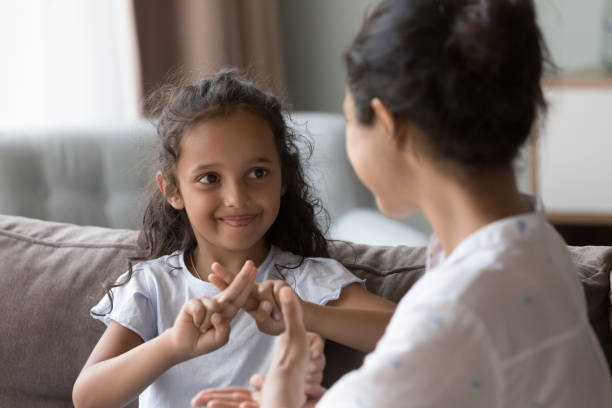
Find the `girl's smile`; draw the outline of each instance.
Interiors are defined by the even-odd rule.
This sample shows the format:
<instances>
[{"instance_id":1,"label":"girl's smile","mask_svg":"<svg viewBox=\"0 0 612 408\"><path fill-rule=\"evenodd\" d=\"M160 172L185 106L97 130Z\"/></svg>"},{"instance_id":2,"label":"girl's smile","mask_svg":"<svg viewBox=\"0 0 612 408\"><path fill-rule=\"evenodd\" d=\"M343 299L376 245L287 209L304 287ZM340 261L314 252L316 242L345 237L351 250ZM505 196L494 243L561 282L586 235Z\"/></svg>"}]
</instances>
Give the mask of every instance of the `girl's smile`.
<instances>
[{"instance_id":1,"label":"girl's smile","mask_svg":"<svg viewBox=\"0 0 612 408\"><path fill-rule=\"evenodd\" d=\"M248 226L259 214L246 214L244 215L236 215L219 217L218 219L223 222L232 227L238 228Z\"/></svg>"}]
</instances>

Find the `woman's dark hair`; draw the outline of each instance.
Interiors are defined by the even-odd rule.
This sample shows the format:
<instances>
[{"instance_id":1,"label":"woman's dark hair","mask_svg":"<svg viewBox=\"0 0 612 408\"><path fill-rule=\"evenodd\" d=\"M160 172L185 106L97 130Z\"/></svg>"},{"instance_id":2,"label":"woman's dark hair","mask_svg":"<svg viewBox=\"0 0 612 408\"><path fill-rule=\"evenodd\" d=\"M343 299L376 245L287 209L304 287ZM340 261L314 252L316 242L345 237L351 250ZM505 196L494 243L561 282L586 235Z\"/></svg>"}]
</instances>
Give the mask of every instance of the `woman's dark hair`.
<instances>
[{"instance_id":1,"label":"woman's dark hair","mask_svg":"<svg viewBox=\"0 0 612 408\"><path fill-rule=\"evenodd\" d=\"M539 111L547 109L540 84L544 62L548 60L548 53L536 20L533 0L383 0L366 19L359 33L345 54L349 91L353 98L357 120L366 125L372 123L373 115L370 103L373 98L379 98L396 119L409 121L424 132L424 145L433 157L454 161L467 170L488 170L508 166L530 134Z\"/></svg>"},{"instance_id":2,"label":"woman's dark hair","mask_svg":"<svg viewBox=\"0 0 612 408\"><path fill-rule=\"evenodd\" d=\"M155 117L159 117L157 124L157 133L159 144L156 167L168 183L166 194L170 195L177 191L176 164L180 154L180 142L186 130L206 120L230 115L238 110L248 111L264 120L272 131L280 159L282 182L286 190L281 199L278 216L265 235L267 241L283 250L292 252L303 257L329 257L327 242L316 218L320 213L326 222L326 213L319 201L312 196L310 187L306 181L298 145L313 150L309 142L287 126L281 104L276 97L257 88L254 83L242 78L235 70L225 69L194 84L187 84L178 74L170 83L159 88L148 99L148 111ZM152 182L150 199L144 213L142 229L139 235L138 244L142 251L142 256L130 259L129 271L126 280L108 286L107 291L112 305L111 288L126 284L133 274L132 262L154 259L178 250L192 250L197 244L185 211L173 208L156 186Z\"/></svg>"}]
</instances>

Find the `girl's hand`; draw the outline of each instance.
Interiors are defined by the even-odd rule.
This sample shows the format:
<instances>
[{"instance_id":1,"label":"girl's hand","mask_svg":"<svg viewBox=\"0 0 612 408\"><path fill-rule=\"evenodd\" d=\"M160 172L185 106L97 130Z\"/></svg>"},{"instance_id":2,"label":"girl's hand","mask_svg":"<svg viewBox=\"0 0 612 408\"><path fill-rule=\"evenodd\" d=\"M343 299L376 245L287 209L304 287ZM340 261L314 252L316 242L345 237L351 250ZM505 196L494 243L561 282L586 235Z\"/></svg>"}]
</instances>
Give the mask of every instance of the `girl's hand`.
<instances>
[{"instance_id":1,"label":"girl's hand","mask_svg":"<svg viewBox=\"0 0 612 408\"><path fill-rule=\"evenodd\" d=\"M170 336L175 356L178 361L184 361L215 350L225 344L229 337L230 327L228 321L223 319L220 313L220 306L214 299L203 297L196 299L191 299L185 303L175 321L173 326L168 332Z\"/></svg>"},{"instance_id":2,"label":"girl's hand","mask_svg":"<svg viewBox=\"0 0 612 408\"><path fill-rule=\"evenodd\" d=\"M281 333L284 329L284 325L279 305L278 296L279 292L282 287L290 287L287 283L281 280L269 280L267 281L253 284L252 290L243 308L246 311L255 319L259 330L266 334L277 335ZM223 290L232 283L234 276L232 273L217 263L215 268L213 264L213 272L208 277L209 281L215 285L219 290Z\"/></svg>"},{"instance_id":3,"label":"girl's hand","mask_svg":"<svg viewBox=\"0 0 612 408\"><path fill-rule=\"evenodd\" d=\"M286 288L292 292L291 288L285 281L279 280L270 280L255 284L255 295L259 303L256 310L249 312L251 316L255 319L258 329L262 332L271 335L279 335L285 330L285 326L282 317L279 298L281 289Z\"/></svg>"},{"instance_id":4,"label":"girl's hand","mask_svg":"<svg viewBox=\"0 0 612 408\"><path fill-rule=\"evenodd\" d=\"M256 273L255 266L251 261L247 261L240 272L236 276L232 283L212 298L204 297L187 301L179 313L172 328L167 331L176 361L184 361L215 350L228 342L230 327L229 323L244 304L252 288Z\"/></svg>"},{"instance_id":5,"label":"girl's hand","mask_svg":"<svg viewBox=\"0 0 612 408\"><path fill-rule=\"evenodd\" d=\"M304 392L303 397L297 396L293 399L297 407L313 407L326 390L320 385L323 375L323 370L325 363L323 352L324 345L321 337L308 331L305 335L308 344L304 354L310 356L310 361L306 366L303 386ZM191 404L194 407L206 406L210 408L259 408L261 395L258 391L253 392L243 387L222 387L203 390L192 399ZM279 344L284 335L276 341L275 350L275 356L270 375L262 374L257 374L251 377L250 384L259 390L268 382L275 382L275 378L278 378L278 370L275 370L275 364L280 367L283 374L287 368L287 364L292 359L287 359L282 363L278 365L278 359ZM300 362L298 362L298 372L293 381L289 380L287 385L292 386L295 382L300 380ZM293 329L294 334L288 337L297 337ZM289 393L294 394L290 388ZM297 355L301 355L298 350ZM292 374L287 372L288 376Z\"/></svg>"},{"instance_id":6,"label":"girl's hand","mask_svg":"<svg viewBox=\"0 0 612 408\"><path fill-rule=\"evenodd\" d=\"M213 284L221 291L225 290L232 282L236 275L225 268L224 266L217 262L214 262L211 267L212 272L208 276L209 282ZM256 310L259 303L255 295L256 289L255 285L253 282L250 286L252 291L247 298L242 307L245 311L250 312Z\"/></svg>"}]
</instances>

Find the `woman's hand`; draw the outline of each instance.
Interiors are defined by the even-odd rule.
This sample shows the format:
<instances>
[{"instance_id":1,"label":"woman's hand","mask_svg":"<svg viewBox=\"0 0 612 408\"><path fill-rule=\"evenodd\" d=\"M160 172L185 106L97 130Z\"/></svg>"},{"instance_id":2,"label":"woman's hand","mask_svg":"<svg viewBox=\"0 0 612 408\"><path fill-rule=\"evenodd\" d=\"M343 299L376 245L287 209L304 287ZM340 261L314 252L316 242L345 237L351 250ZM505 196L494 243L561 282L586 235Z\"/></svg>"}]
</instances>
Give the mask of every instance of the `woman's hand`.
<instances>
[{"instance_id":1,"label":"woman's hand","mask_svg":"<svg viewBox=\"0 0 612 408\"><path fill-rule=\"evenodd\" d=\"M317 400L324 394L326 390L321 384L323 377L323 371L325 367L324 343L321 337L315 333L311 332L307 332L307 337L309 345L309 360L307 366L306 375L304 383L306 400ZM250 384L260 391L265 381L266 375L265 373L253 375L250 380Z\"/></svg>"},{"instance_id":2,"label":"woman's hand","mask_svg":"<svg viewBox=\"0 0 612 408\"><path fill-rule=\"evenodd\" d=\"M235 277L230 285L212 298L204 297L187 301L179 313L173 326L165 334L169 337L174 356L177 362L184 361L215 350L228 342L230 330L229 323L243 305L251 292L256 273L256 269L252 261L247 261L241 270Z\"/></svg>"},{"instance_id":3,"label":"woman's hand","mask_svg":"<svg viewBox=\"0 0 612 408\"><path fill-rule=\"evenodd\" d=\"M308 356L308 339L304 325L300 301L296 294L287 286L280 289L278 298L283 316L285 330L278 338L275 344L273 361L267 375L263 386L260 405L264 408L274 408L280 406L290 408L302 407L306 403L304 381L306 376Z\"/></svg>"},{"instance_id":4,"label":"woman's hand","mask_svg":"<svg viewBox=\"0 0 612 408\"><path fill-rule=\"evenodd\" d=\"M197 407L218 408L259 408L259 392L253 392L247 388L235 386L229 386L231 387L226 387L207 389L200 392L191 400L191 407Z\"/></svg>"},{"instance_id":5,"label":"woman's hand","mask_svg":"<svg viewBox=\"0 0 612 408\"><path fill-rule=\"evenodd\" d=\"M326 364L326 360L324 352L324 343L322 338L318 334L311 332L307 332L307 336L309 345L309 361L307 367L305 381L305 394L308 400L319 399L325 393L326 389L321 386L323 378L323 372Z\"/></svg>"},{"instance_id":6,"label":"woman's hand","mask_svg":"<svg viewBox=\"0 0 612 408\"><path fill-rule=\"evenodd\" d=\"M253 392L247 388L236 386L231 386L229 387L224 387L207 389L200 392L191 400L191 407L197 407L218 408L259 408L259 392Z\"/></svg>"},{"instance_id":7,"label":"woman's hand","mask_svg":"<svg viewBox=\"0 0 612 408\"><path fill-rule=\"evenodd\" d=\"M243 387L230 386L232 387L224 387L207 389L200 392L192 399L191 403L192 407L206 406L210 408L226 408L230 407L249 408L259 408L260 391L252 391ZM311 332L307 332L310 352L304 386L305 395L307 402L315 402L319 400L326 390L320 385L323 378L323 371L325 366L324 343L321 337L316 334ZM266 377L265 372L251 376L250 385L259 390L263 387Z\"/></svg>"}]
</instances>

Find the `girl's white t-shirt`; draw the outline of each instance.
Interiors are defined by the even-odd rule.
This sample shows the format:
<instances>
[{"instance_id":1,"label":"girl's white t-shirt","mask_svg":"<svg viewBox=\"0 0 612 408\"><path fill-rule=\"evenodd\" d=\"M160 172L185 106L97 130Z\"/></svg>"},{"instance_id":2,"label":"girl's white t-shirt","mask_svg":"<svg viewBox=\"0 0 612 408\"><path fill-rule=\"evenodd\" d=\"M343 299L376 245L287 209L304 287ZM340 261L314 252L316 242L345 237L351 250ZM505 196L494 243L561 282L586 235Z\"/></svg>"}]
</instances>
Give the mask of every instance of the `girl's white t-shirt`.
<instances>
[{"instance_id":1,"label":"girl's white t-shirt","mask_svg":"<svg viewBox=\"0 0 612 408\"><path fill-rule=\"evenodd\" d=\"M606 361L597 339L589 323L584 293L563 240L546 220L540 200L527 197L534 205L534 212L506 218L487 225L469 236L445 259L438 240L433 236L428 249L428 271L401 300L383 337L361 367L342 378L327 392L317 407L377 407L381 407L592 408L612 407L612 382Z\"/></svg>"},{"instance_id":2,"label":"girl's white t-shirt","mask_svg":"<svg viewBox=\"0 0 612 408\"><path fill-rule=\"evenodd\" d=\"M227 344L213 352L174 366L165 372L139 396L139 407L189 407L191 399L200 391L207 388L233 385L248 386L249 379L253 374L266 371L271 361L275 337L260 333L251 315L241 310L232 321L230 338ZM135 265L133 275L127 284L113 289L113 311L102 316L91 315L108 325L112 319L139 335L144 341L148 341L172 326L181 308L187 300L204 296L212 297L220 291L213 285L195 278L185 266L184 251L177 251L170 255ZM256 282L273 279L281 279L287 282L303 300L322 305L339 297L342 289L349 284L363 281L352 274L335 260L323 258L306 258L300 263L301 257L272 246L266 259L258 268ZM110 303L107 295L90 311L100 313L107 313ZM128 276L126 271L116 282L121 282Z\"/></svg>"}]
</instances>

